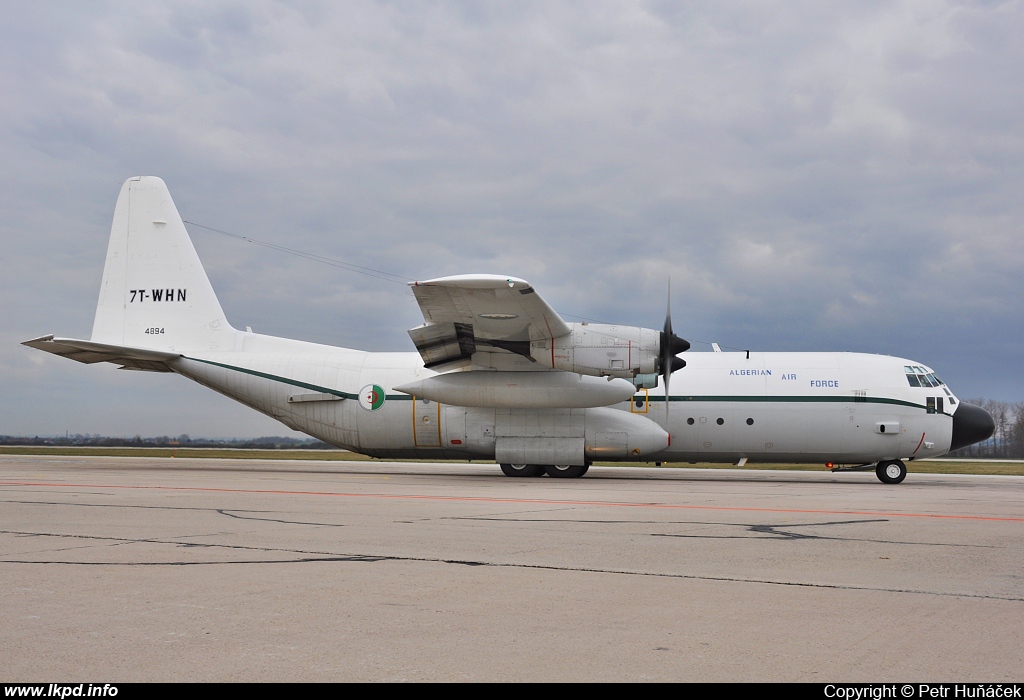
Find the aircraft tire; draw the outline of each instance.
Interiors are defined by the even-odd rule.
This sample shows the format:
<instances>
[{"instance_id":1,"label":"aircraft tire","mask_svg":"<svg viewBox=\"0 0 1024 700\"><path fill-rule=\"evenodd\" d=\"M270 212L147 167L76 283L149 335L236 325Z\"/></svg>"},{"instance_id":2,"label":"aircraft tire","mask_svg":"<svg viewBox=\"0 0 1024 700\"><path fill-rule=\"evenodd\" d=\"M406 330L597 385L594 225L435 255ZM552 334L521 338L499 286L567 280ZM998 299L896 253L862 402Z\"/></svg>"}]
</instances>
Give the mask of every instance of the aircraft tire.
<instances>
[{"instance_id":1,"label":"aircraft tire","mask_svg":"<svg viewBox=\"0 0 1024 700\"><path fill-rule=\"evenodd\" d=\"M577 478L583 476L587 470L587 466L579 465L548 465L543 468L549 476L555 478Z\"/></svg>"},{"instance_id":2,"label":"aircraft tire","mask_svg":"<svg viewBox=\"0 0 1024 700\"><path fill-rule=\"evenodd\" d=\"M507 476L512 477L530 477L541 476L545 473L545 469L541 465L518 464L500 464L502 472Z\"/></svg>"},{"instance_id":3,"label":"aircraft tire","mask_svg":"<svg viewBox=\"0 0 1024 700\"><path fill-rule=\"evenodd\" d=\"M907 469L904 463L898 460L879 462L876 468L876 474L879 480L886 484L899 484L904 480L907 474Z\"/></svg>"}]
</instances>

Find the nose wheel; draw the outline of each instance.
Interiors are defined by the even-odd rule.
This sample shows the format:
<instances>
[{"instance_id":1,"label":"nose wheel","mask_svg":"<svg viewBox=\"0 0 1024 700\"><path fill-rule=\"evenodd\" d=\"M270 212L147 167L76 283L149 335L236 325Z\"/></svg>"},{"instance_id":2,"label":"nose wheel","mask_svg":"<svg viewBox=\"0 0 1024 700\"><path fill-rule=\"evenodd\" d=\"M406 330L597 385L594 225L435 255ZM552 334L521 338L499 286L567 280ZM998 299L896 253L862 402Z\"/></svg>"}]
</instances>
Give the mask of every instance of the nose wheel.
<instances>
[{"instance_id":1,"label":"nose wheel","mask_svg":"<svg viewBox=\"0 0 1024 700\"><path fill-rule=\"evenodd\" d=\"M907 473L907 469L904 463L898 460L879 462L876 468L876 474L879 480L887 484L900 484L905 478Z\"/></svg>"}]
</instances>

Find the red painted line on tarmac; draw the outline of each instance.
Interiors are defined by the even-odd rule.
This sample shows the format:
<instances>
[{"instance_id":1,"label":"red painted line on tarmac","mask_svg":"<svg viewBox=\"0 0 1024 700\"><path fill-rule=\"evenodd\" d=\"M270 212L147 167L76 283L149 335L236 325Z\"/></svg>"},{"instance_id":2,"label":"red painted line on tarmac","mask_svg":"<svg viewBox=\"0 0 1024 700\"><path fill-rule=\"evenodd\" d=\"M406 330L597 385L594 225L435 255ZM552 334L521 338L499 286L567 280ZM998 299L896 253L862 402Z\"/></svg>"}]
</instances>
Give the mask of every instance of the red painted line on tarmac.
<instances>
[{"instance_id":1,"label":"red painted line on tarmac","mask_svg":"<svg viewBox=\"0 0 1024 700\"><path fill-rule=\"evenodd\" d=\"M1009 517L901 512L811 509L800 509L698 505L570 500L440 496L417 494L391 494L247 489L229 488L156 486L0 481L0 486L65 488L116 489L250 494L385 499L498 504L525 504L563 506L567 505L578 506L724 511L731 512L746 512L877 516L982 521L1017 522L1024 523L1024 517Z\"/></svg>"}]
</instances>

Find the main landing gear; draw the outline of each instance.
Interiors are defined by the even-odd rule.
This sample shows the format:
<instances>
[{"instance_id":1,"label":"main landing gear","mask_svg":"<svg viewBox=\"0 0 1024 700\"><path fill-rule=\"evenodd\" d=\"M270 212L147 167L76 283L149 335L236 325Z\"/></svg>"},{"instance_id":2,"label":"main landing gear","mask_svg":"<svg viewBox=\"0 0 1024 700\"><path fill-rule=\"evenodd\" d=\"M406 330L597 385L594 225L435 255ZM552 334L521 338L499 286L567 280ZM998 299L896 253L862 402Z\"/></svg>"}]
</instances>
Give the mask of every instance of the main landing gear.
<instances>
[{"instance_id":1,"label":"main landing gear","mask_svg":"<svg viewBox=\"0 0 1024 700\"><path fill-rule=\"evenodd\" d=\"M887 461L879 462L876 467L876 474L879 480L887 484L899 484L904 480L907 474L907 469L904 463L898 460Z\"/></svg>"},{"instance_id":2,"label":"main landing gear","mask_svg":"<svg viewBox=\"0 0 1024 700\"><path fill-rule=\"evenodd\" d=\"M515 477L538 477L546 474L555 478L575 478L583 476L589 470L589 465L540 465L518 464L500 464L501 470L506 476Z\"/></svg>"},{"instance_id":3,"label":"main landing gear","mask_svg":"<svg viewBox=\"0 0 1024 700\"><path fill-rule=\"evenodd\" d=\"M506 476L515 477L535 477L544 475L544 468L540 465L518 464L500 464L501 469Z\"/></svg>"}]
</instances>

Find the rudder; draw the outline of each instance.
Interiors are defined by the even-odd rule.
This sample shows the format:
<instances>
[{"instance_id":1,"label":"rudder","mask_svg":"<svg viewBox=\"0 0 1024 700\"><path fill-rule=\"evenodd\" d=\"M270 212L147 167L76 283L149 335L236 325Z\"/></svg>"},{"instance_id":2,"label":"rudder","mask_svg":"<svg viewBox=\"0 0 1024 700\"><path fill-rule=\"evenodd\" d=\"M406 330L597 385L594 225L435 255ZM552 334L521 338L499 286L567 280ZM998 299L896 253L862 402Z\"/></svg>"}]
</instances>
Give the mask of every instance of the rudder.
<instances>
[{"instance_id":1,"label":"rudder","mask_svg":"<svg viewBox=\"0 0 1024 700\"><path fill-rule=\"evenodd\" d=\"M116 205L91 340L97 343L180 352L190 350L233 350L235 331L229 324L164 182L159 177L141 176L131 178L124 183Z\"/></svg>"}]
</instances>

